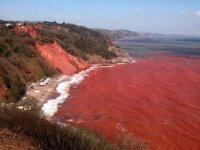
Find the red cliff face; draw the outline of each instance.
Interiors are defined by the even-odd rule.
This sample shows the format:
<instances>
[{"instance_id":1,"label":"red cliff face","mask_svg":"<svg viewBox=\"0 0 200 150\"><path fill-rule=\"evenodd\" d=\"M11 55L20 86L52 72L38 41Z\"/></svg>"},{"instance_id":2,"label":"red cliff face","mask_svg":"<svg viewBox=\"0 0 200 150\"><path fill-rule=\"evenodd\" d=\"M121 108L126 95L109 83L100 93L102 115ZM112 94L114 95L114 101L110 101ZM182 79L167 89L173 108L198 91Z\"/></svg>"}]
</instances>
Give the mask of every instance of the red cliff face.
<instances>
[{"instance_id":1,"label":"red cliff face","mask_svg":"<svg viewBox=\"0 0 200 150\"><path fill-rule=\"evenodd\" d=\"M19 33L20 32L24 32L32 36L32 37L36 37L36 31L34 26L32 25L25 25L17 24L13 30L14 30L14 31Z\"/></svg>"},{"instance_id":2,"label":"red cliff face","mask_svg":"<svg viewBox=\"0 0 200 150\"><path fill-rule=\"evenodd\" d=\"M89 67L89 66L86 62L71 55L65 51L60 47L58 43L54 42L54 43L43 44L36 43L36 47L39 51L42 57L53 67L60 70L63 74L67 74L68 75L76 73ZM13 30L16 32L21 33L19 32L24 32L32 36L32 37L36 37L37 33L35 27L36 26L31 25L17 24Z\"/></svg>"},{"instance_id":3,"label":"red cliff face","mask_svg":"<svg viewBox=\"0 0 200 150\"><path fill-rule=\"evenodd\" d=\"M86 62L81 59L79 59L73 56L62 49L58 43L54 42L55 43L50 43L42 45L38 43L36 43L36 47L39 51L42 57L45 58L48 63L55 68L58 69L64 74L68 75L76 73L89 67L89 66Z\"/></svg>"}]
</instances>

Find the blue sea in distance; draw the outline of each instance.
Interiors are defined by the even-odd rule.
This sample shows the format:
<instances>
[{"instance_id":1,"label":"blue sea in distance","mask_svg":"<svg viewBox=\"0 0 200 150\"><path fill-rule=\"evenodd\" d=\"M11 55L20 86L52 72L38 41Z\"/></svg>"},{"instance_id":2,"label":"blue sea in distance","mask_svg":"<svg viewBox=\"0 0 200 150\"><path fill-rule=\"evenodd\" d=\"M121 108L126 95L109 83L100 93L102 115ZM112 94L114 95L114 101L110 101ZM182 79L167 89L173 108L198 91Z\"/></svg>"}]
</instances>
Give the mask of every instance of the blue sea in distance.
<instances>
[{"instance_id":1,"label":"blue sea in distance","mask_svg":"<svg viewBox=\"0 0 200 150\"><path fill-rule=\"evenodd\" d=\"M150 55L155 53L156 52L161 52L177 54L189 56L195 56L199 57L200 55L200 37L172 36L154 36L150 37L143 37L131 38L124 40L120 40L115 43L121 47L121 48L125 49L128 53L134 57L142 57Z\"/></svg>"}]
</instances>

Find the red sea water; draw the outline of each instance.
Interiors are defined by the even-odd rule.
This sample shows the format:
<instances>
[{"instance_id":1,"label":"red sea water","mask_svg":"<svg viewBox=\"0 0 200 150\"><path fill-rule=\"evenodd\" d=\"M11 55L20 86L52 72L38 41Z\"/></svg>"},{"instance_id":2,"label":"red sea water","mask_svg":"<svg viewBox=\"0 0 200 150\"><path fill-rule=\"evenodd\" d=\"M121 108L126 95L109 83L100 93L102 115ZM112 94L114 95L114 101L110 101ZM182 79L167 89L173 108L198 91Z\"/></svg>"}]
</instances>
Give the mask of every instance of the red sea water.
<instances>
[{"instance_id":1,"label":"red sea water","mask_svg":"<svg viewBox=\"0 0 200 150\"><path fill-rule=\"evenodd\" d=\"M151 149L162 150L200 150L200 57L188 57L169 54L158 54L152 56L139 59L134 63L130 64L118 65L111 67L100 68L93 71L77 86L72 88L70 98L64 103L55 116L60 117L63 122L72 122L76 124L80 124L93 129L104 136L110 139L115 139L122 134L130 135L148 143Z\"/></svg>"}]
</instances>

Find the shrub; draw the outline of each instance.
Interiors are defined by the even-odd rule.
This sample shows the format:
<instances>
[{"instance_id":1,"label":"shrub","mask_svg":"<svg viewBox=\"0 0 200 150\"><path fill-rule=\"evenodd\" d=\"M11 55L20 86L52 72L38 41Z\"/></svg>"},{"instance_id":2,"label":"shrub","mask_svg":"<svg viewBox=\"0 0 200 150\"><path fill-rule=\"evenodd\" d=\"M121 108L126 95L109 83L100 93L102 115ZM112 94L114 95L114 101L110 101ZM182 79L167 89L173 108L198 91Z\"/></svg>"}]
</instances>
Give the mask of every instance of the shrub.
<instances>
[{"instance_id":1,"label":"shrub","mask_svg":"<svg viewBox=\"0 0 200 150\"><path fill-rule=\"evenodd\" d=\"M11 52L10 52L8 44L1 42L0 45L0 57L7 57L11 55Z\"/></svg>"},{"instance_id":2,"label":"shrub","mask_svg":"<svg viewBox=\"0 0 200 150\"><path fill-rule=\"evenodd\" d=\"M88 29L84 27L74 25L70 24L60 24L60 25L53 23L47 23L42 25L40 29L38 31L39 35L38 40L43 43L49 43L52 38L56 41L68 52L73 55L80 57L84 59L87 59L86 55L98 55L106 59L112 59L112 58L117 56L114 52L110 52L108 49L108 45L107 47L108 42L105 37L97 32ZM73 49L70 48L73 47Z\"/></svg>"},{"instance_id":3,"label":"shrub","mask_svg":"<svg viewBox=\"0 0 200 150\"><path fill-rule=\"evenodd\" d=\"M103 139L90 131L86 129L70 126L72 125L63 126L55 124L40 118L36 115L30 112L26 112L17 110L16 109L0 108L0 128L6 128L14 132L22 133L38 142L40 147L44 150L116 150L116 148L109 143L104 139Z\"/></svg>"},{"instance_id":4,"label":"shrub","mask_svg":"<svg viewBox=\"0 0 200 150\"><path fill-rule=\"evenodd\" d=\"M58 71L50 67L46 62L40 55L38 51L36 50L34 46L35 46L36 39L33 38L25 33L16 33L9 29L3 26L0 26L0 76L6 85L9 91L8 94L9 92L8 98L13 101L17 101L21 99L20 98L25 92L25 85L27 82L39 80L41 78L45 76L51 76L57 73L58 73ZM29 74L26 73L29 72Z\"/></svg>"}]
</instances>

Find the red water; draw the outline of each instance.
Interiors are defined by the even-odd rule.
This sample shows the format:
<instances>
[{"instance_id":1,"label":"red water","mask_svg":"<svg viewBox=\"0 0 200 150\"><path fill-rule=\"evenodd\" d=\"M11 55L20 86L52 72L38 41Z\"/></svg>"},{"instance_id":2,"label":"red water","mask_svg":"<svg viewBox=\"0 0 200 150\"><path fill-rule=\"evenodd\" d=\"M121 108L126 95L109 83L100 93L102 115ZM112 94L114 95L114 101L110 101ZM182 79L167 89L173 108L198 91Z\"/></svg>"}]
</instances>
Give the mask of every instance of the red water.
<instances>
[{"instance_id":1,"label":"red water","mask_svg":"<svg viewBox=\"0 0 200 150\"><path fill-rule=\"evenodd\" d=\"M131 135L148 143L151 149L162 150L168 149L171 150L200 150L200 58L184 57L169 55L159 55L157 56L141 59L132 64L120 65L110 68L101 68L94 71L79 85L73 88L70 97L59 110L56 116L58 117L62 117L62 121L66 122L70 119L74 119L74 123L80 123L95 130L105 136L111 139L118 136L122 133Z\"/></svg>"}]
</instances>

